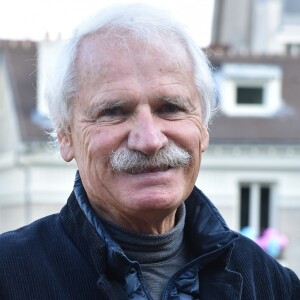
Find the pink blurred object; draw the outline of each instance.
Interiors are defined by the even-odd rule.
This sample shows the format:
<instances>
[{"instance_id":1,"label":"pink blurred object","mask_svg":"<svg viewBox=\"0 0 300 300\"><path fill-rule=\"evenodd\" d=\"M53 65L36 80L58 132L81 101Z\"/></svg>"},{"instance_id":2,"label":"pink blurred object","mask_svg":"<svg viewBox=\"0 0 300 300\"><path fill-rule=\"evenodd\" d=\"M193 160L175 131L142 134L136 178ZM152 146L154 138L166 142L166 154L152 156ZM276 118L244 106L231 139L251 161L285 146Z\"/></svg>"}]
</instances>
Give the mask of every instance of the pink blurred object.
<instances>
[{"instance_id":1,"label":"pink blurred object","mask_svg":"<svg viewBox=\"0 0 300 300\"><path fill-rule=\"evenodd\" d=\"M282 234L275 229L273 228L267 228L260 237L256 239L256 243L268 253L273 257L277 257L281 254L282 250L286 248L288 244L288 238L283 234Z\"/></svg>"}]
</instances>

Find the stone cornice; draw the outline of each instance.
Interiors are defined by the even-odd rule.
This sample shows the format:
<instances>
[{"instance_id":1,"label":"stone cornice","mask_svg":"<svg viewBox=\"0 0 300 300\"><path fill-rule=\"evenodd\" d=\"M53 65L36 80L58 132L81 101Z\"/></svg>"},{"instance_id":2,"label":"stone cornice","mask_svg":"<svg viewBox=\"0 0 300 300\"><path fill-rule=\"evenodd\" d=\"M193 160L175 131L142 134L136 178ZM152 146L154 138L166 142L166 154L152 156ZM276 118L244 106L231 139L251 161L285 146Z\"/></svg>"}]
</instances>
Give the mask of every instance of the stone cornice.
<instances>
[{"instance_id":1,"label":"stone cornice","mask_svg":"<svg viewBox=\"0 0 300 300\"><path fill-rule=\"evenodd\" d=\"M212 144L203 155L202 163L203 167L219 169L229 168L230 169L245 169L243 168L252 169L283 169L300 171L300 145L250 145L242 144L244 145Z\"/></svg>"}]
</instances>

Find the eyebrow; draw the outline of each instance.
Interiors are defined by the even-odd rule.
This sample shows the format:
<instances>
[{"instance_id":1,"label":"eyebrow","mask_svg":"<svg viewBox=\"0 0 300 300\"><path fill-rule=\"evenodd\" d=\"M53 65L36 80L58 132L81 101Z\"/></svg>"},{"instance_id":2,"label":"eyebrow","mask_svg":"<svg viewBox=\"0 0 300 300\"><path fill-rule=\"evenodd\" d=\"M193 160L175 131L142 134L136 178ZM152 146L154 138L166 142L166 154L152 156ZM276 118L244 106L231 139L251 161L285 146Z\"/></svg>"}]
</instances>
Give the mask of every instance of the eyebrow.
<instances>
[{"instance_id":1,"label":"eyebrow","mask_svg":"<svg viewBox=\"0 0 300 300\"><path fill-rule=\"evenodd\" d=\"M126 103L128 103L128 100L121 99L117 100L101 99L97 101L90 105L86 112L87 115L92 118L96 116L102 111L106 110L120 107ZM192 105L189 103L188 99L184 98L183 97L178 95L179 96L164 96L157 98L160 100L168 103L173 104L182 109L188 111L192 109Z\"/></svg>"},{"instance_id":2,"label":"eyebrow","mask_svg":"<svg viewBox=\"0 0 300 300\"><path fill-rule=\"evenodd\" d=\"M100 112L109 109L116 108L121 106L128 101L124 100L114 100L102 99L90 105L86 113L88 116L93 117L99 113Z\"/></svg>"},{"instance_id":3,"label":"eyebrow","mask_svg":"<svg viewBox=\"0 0 300 300\"><path fill-rule=\"evenodd\" d=\"M160 97L160 99L171 104L173 104L180 108L184 110L191 110L192 108L192 106L188 100L189 99L184 98L181 96L169 96L165 97Z\"/></svg>"}]
</instances>

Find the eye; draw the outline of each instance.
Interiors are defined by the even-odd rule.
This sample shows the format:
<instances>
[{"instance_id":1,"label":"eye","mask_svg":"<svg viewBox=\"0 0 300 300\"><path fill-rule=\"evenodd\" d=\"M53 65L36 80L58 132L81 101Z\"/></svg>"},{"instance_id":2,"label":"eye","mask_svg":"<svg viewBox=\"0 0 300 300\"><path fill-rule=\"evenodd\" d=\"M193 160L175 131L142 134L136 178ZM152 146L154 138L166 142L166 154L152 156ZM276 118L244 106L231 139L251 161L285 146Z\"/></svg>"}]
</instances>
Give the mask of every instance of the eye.
<instances>
[{"instance_id":1,"label":"eye","mask_svg":"<svg viewBox=\"0 0 300 300\"><path fill-rule=\"evenodd\" d=\"M183 108L175 104L171 103L165 103L165 104L161 106L158 110L158 113L165 114L175 114L181 112L185 111L184 110Z\"/></svg>"},{"instance_id":2,"label":"eye","mask_svg":"<svg viewBox=\"0 0 300 300\"><path fill-rule=\"evenodd\" d=\"M122 106L117 106L115 107L108 107L101 110L98 114L95 119L95 121L99 123L104 122L120 122L126 119L130 114L130 110Z\"/></svg>"},{"instance_id":3,"label":"eye","mask_svg":"<svg viewBox=\"0 0 300 300\"><path fill-rule=\"evenodd\" d=\"M113 108L108 108L104 110L101 114L101 116L113 117L114 116L123 116L128 114L129 112L125 109L122 107L111 107Z\"/></svg>"}]
</instances>

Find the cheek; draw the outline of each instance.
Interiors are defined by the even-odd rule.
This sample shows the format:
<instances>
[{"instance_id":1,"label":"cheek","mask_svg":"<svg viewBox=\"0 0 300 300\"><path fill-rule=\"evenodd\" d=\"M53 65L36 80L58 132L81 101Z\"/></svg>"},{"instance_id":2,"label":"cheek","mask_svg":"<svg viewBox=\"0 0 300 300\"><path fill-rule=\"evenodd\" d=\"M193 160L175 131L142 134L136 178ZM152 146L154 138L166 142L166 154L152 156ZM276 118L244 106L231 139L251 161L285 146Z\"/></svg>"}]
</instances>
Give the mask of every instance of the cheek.
<instances>
[{"instance_id":1,"label":"cheek","mask_svg":"<svg viewBox=\"0 0 300 300\"><path fill-rule=\"evenodd\" d=\"M186 181L189 186L193 186L195 182L199 172L201 161L201 156L202 150L201 152L202 138L203 134L202 133L202 128L198 123L191 119L187 119L178 123L177 125L173 126L173 130L169 137L171 139L177 144L185 149L193 155L193 159L189 167L185 169L185 175Z\"/></svg>"},{"instance_id":2,"label":"cheek","mask_svg":"<svg viewBox=\"0 0 300 300\"><path fill-rule=\"evenodd\" d=\"M169 138L173 140L175 143L184 148L191 153L196 156L200 156L196 154L198 154L199 153L201 148L202 134L201 130L197 124L191 120L187 119L179 122L175 125L174 123L171 127L172 132L170 130Z\"/></svg>"},{"instance_id":3,"label":"cheek","mask_svg":"<svg viewBox=\"0 0 300 300\"><path fill-rule=\"evenodd\" d=\"M124 133L121 129L104 127L99 127L93 129L89 131L84 140L84 149L85 153L90 160L99 159L103 161L107 162L108 158L112 151L118 149L122 144L126 135Z\"/></svg>"}]
</instances>

